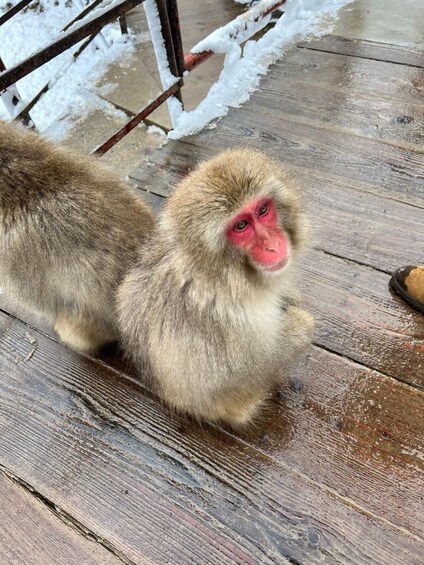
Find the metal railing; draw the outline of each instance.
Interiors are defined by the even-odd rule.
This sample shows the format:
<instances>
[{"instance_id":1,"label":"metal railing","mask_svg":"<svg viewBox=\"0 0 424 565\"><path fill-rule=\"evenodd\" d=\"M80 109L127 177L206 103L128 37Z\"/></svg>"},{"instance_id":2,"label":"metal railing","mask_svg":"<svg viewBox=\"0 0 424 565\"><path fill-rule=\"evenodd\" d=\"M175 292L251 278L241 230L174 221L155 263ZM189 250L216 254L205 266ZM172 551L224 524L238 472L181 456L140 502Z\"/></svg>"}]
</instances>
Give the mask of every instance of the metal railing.
<instances>
[{"instance_id":1,"label":"metal railing","mask_svg":"<svg viewBox=\"0 0 424 565\"><path fill-rule=\"evenodd\" d=\"M13 87L17 81L81 41L87 39L73 55L73 61L101 31L104 26L116 19L120 20L121 30L126 31L125 13L144 2L144 0L124 0L118 3L112 3L112 7L99 8L102 0L95 0L74 19L68 23L56 39L47 46L9 69L5 69L0 58L0 94ZM177 0L155 0L157 6L170 73L175 77L175 83L161 93L158 97L143 108L126 124L109 139L92 152L96 155L102 155L106 152L164 102L175 95L182 103L183 74L191 71L214 54L214 51L190 52L184 55L180 30ZM264 18L282 6L286 0L274 1L265 0L255 7L254 21ZM30 123L29 112L51 86L53 81L49 81L37 94L13 119ZM22 0L0 17L0 26L30 4L31 0ZM236 39L236 35L243 30L243 22L235 33L231 22L220 31ZM95 7L97 10L93 17L84 22ZM243 20L248 22L249 10L243 14ZM243 34L243 42L248 38ZM18 96L16 89L12 95Z\"/></svg>"}]
</instances>

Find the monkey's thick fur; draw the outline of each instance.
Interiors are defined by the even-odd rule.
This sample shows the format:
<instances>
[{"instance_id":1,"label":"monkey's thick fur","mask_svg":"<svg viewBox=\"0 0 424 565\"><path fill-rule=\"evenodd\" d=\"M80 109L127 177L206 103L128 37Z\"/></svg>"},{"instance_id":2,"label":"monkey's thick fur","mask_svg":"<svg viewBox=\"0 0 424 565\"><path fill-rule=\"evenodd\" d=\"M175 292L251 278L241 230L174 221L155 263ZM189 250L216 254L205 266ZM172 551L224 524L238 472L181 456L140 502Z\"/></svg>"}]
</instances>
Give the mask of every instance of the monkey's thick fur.
<instances>
[{"instance_id":1,"label":"monkey's thick fur","mask_svg":"<svg viewBox=\"0 0 424 565\"><path fill-rule=\"evenodd\" d=\"M307 222L297 196L294 176L275 164L259 152L243 149L230 150L203 164L180 183L169 200L153 236L142 249L137 263L126 277L119 290L118 307L124 346L144 377L148 377L151 385L170 406L202 419L223 421L235 426L247 423L254 417L276 383L280 381L289 364L311 341L313 330L313 317L296 305L297 296L292 277L293 265L307 238ZM291 250L291 263L278 274L266 273L254 267L243 253L229 243L225 231L229 221L239 209L254 198L270 195L278 211L280 227L287 236Z\"/></svg>"},{"instance_id":2,"label":"monkey's thick fur","mask_svg":"<svg viewBox=\"0 0 424 565\"><path fill-rule=\"evenodd\" d=\"M135 261L140 244L154 227L154 218L149 208L126 183L121 181L95 159L52 144L38 135L11 124L0 122L0 287L31 309L44 315L53 325L62 340L75 349L85 351L93 350L105 343L117 339L116 326L116 290L124 275Z\"/></svg>"}]
</instances>

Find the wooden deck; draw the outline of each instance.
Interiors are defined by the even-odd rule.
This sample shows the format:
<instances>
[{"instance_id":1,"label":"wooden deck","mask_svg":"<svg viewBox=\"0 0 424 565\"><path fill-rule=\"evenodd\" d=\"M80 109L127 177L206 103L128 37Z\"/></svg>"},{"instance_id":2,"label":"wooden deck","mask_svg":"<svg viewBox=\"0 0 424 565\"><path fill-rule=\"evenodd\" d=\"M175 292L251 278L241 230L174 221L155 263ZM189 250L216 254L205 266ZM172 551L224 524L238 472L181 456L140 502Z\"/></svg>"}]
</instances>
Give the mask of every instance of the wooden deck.
<instances>
[{"instance_id":1,"label":"wooden deck","mask_svg":"<svg viewBox=\"0 0 424 565\"><path fill-rule=\"evenodd\" d=\"M140 384L133 372L113 350L98 360L80 356L59 344L50 328L0 297L0 564L156 563L161 564L288 563L309 565L314 563L421 564L424 560L424 318L388 292L389 272L402 264L424 263L424 53L390 45L330 37L294 48L262 81L261 88L244 107L233 110L213 129L161 148L133 176L158 208L176 181L197 163L224 148L243 144L258 147L297 168L315 230L315 246L302 263L304 302L317 318L316 342L307 356L296 368L264 420L246 432L237 435L210 425L201 426L170 414Z\"/></svg>"}]
</instances>

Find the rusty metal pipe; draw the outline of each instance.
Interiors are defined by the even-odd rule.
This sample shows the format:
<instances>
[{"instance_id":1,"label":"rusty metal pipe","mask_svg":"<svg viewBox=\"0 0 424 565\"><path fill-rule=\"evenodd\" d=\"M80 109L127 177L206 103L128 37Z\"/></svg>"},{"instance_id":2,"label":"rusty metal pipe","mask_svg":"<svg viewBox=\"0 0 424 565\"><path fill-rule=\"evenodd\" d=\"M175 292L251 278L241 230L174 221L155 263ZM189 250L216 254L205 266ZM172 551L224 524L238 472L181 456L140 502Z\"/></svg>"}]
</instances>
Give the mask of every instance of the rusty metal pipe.
<instances>
[{"instance_id":1,"label":"rusty metal pipe","mask_svg":"<svg viewBox=\"0 0 424 565\"><path fill-rule=\"evenodd\" d=\"M158 107L169 98L177 93L180 88L179 80L153 101L144 108L133 118L107 141L92 151L92 155L100 156L107 152L110 149L121 139L140 123Z\"/></svg>"},{"instance_id":2,"label":"rusty metal pipe","mask_svg":"<svg viewBox=\"0 0 424 565\"><path fill-rule=\"evenodd\" d=\"M21 1L17 3L14 7L10 8L6 13L0 16L0 26L4 24L6 22L16 14L25 8L32 0L21 0Z\"/></svg>"},{"instance_id":3,"label":"rusty metal pipe","mask_svg":"<svg viewBox=\"0 0 424 565\"><path fill-rule=\"evenodd\" d=\"M197 53L189 52L184 58L185 67L185 71L191 71L214 54L214 51L205 51ZM286 0L280 0L277 2L267 10L257 16L253 21L257 22L261 19L269 15L280 7L285 4ZM237 36L232 35L232 39ZM229 26L229 24L223 28L225 31L225 27ZM244 13L244 15L248 13L248 11Z\"/></svg>"},{"instance_id":4,"label":"rusty metal pipe","mask_svg":"<svg viewBox=\"0 0 424 565\"><path fill-rule=\"evenodd\" d=\"M79 41L101 30L107 24L143 2L145 0L124 0L123 2L104 12L97 17L74 30L64 35L47 47L39 51L35 54L0 74L0 93L9 86L52 59Z\"/></svg>"},{"instance_id":5,"label":"rusty metal pipe","mask_svg":"<svg viewBox=\"0 0 424 565\"><path fill-rule=\"evenodd\" d=\"M185 69L184 62L184 54L180 26L178 9L177 4L177 0L166 0L169 21L171 25L171 30L177 67L177 76L182 77Z\"/></svg>"}]
</instances>

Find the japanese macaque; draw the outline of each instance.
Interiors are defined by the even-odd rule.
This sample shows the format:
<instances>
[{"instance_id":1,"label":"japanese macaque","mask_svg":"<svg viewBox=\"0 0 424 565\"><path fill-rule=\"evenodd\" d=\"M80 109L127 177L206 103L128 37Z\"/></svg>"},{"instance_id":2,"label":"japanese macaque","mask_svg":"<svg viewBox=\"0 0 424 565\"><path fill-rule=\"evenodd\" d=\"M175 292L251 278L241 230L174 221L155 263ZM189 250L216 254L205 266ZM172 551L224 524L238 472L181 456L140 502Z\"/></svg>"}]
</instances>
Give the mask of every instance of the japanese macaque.
<instances>
[{"instance_id":1,"label":"japanese macaque","mask_svg":"<svg viewBox=\"0 0 424 565\"><path fill-rule=\"evenodd\" d=\"M297 257L307 240L307 222L297 195L295 178L291 172L279 166L256 150L229 150L202 164L180 183L170 198L152 237L141 251L138 261L125 278L118 291L118 311L124 347L143 375L148 377L150 385L172 407L200 419L225 422L235 427L249 423L256 415L294 358L311 343L314 324L312 316L297 305L298 299L292 276Z\"/></svg>"},{"instance_id":2,"label":"japanese macaque","mask_svg":"<svg viewBox=\"0 0 424 565\"><path fill-rule=\"evenodd\" d=\"M43 315L54 327L62 341L78 351L93 351L105 343L117 340L116 290L124 275L135 262L140 244L154 228L154 217L148 206L136 195L135 191L95 159L52 144L38 135L11 124L0 122L0 285L5 292L30 309Z\"/></svg>"}]
</instances>

